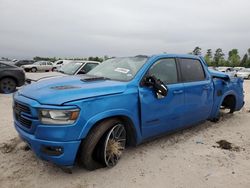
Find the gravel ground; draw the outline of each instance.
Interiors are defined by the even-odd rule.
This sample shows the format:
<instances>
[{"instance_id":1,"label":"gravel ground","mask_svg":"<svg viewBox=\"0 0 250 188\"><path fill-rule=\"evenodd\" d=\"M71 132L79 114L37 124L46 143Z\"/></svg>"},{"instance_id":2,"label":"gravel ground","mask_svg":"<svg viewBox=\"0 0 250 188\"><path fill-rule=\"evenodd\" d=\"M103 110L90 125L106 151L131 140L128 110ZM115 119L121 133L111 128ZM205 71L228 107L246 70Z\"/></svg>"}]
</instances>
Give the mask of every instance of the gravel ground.
<instances>
[{"instance_id":1,"label":"gravel ground","mask_svg":"<svg viewBox=\"0 0 250 188\"><path fill-rule=\"evenodd\" d=\"M0 187L54 187L58 187L62 188L71 187L81 188L90 187L170 187L210 187L223 187L228 188L243 187L250 188L250 115L249 111L250 107L250 81L245 81L244 85L246 105L242 110L231 115L225 114L218 123L206 122L196 127L179 132L141 145L135 148L128 148L123 157L117 166L111 169L105 168L90 172L75 166L72 174L66 173L56 166L47 162L40 160L29 150L27 151L24 143L20 141L13 126L12 111L12 95L0 95L0 116L1 120L0 127ZM225 150L217 147L218 140L226 140L233 143L233 149L229 150Z\"/></svg>"}]
</instances>

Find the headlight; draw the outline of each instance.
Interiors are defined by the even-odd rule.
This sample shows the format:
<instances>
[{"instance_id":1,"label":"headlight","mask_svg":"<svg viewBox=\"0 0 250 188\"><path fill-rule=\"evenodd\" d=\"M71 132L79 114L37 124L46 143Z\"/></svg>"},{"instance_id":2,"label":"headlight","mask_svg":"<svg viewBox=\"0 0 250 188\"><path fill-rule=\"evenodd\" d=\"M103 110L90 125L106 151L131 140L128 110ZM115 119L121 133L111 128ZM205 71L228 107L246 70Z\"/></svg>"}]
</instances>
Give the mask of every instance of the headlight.
<instances>
[{"instance_id":1,"label":"headlight","mask_svg":"<svg viewBox=\"0 0 250 188\"><path fill-rule=\"evenodd\" d=\"M41 111L40 109L39 116L40 120L42 123L43 124L72 124L77 120L79 113L79 109L65 110L54 110L42 109Z\"/></svg>"}]
</instances>

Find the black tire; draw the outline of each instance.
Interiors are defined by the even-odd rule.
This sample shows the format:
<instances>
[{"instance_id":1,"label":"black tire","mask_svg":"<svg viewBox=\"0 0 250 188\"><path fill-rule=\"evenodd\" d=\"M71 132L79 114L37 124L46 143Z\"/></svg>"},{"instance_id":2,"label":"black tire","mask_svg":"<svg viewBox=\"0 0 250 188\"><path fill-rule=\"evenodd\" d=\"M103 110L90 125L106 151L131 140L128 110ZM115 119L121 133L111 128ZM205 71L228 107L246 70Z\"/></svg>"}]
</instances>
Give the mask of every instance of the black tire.
<instances>
[{"instance_id":1,"label":"black tire","mask_svg":"<svg viewBox=\"0 0 250 188\"><path fill-rule=\"evenodd\" d=\"M79 161L80 165L84 167L88 170L94 170L100 168L102 168L106 166L101 158L102 155L100 154L102 151L103 144L105 137L105 136L109 130L113 128L116 124L123 123L118 119L108 119L103 121L93 128L90 132L86 138L82 143L80 147L79 156Z\"/></svg>"},{"instance_id":2,"label":"black tire","mask_svg":"<svg viewBox=\"0 0 250 188\"><path fill-rule=\"evenodd\" d=\"M56 68L54 66L52 69L52 72L56 71Z\"/></svg>"},{"instance_id":3,"label":"black tire","mask_svg":"<svg viewBox=\"0 0 250 188\"><path fill-rule=\"evenodd\" d=\"M17 83L16 82L13 78L7 77L0 80L0 91L1 93L5 93L6 94L15 92L16 90Z\"/></svg>"},{"instance_id":4,"label":"black tire","mask_svg":"<svg viewBox=\"0 0 250 188\"><path fill-rule=\"evenodd\" d=\"M221 113L219 111L219 114L217 115L218 116L212 119L210 119L210 121L215 123L219 121L221 117Z\"/></svg>"},{"instance_id":5,"label":"black tire","mask_svg":"<svg viewBox=\"0 0 250 188\"><path fill-rule=\"evenodd\" d=\"M37 68L36 67L32 67L31 70L31 72L37 72Z\"/></svg>"},{"instance_id":6,"label":"black tire","mask_svg":"<svg viewBox=\"0 0 250 188\"><path fill-rule=\"evenodd\" d=\"M250 76L249 74L247 79L250 80Z\"/></svg>"}]
</instances>

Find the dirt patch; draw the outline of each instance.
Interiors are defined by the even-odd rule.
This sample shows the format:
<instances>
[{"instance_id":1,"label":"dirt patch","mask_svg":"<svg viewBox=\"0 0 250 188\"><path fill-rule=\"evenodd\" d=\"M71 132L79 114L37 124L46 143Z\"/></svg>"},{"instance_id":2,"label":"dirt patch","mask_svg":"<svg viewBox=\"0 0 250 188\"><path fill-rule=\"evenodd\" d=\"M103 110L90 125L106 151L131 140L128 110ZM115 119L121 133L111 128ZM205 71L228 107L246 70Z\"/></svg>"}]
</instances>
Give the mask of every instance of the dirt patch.
<instances>
[{"instance_id":1,"label":"dirt patch","mask_svg":"<svg viewBox=\"0 0 250 188\"><path fill-rule=\"evenodd\" d=\"M8 153L12 152L21 141L22 140L18 137L16 137L12 139L5 143L0 144L0 151L3 153Z\"/></svg>"},{"instance_id":2,"label":"dirt patch","mask_svg":"<svg viewBox=\"0 0 250 188\"><path fill-rule=\"evenodd\" d=\"M216 142L219 146L214 146L212 147L220 148L226 150L234 151L239 152L241 148L238 146L236 146L229 142L225 140L221 140Z\"/></svg>"}]
</instances>

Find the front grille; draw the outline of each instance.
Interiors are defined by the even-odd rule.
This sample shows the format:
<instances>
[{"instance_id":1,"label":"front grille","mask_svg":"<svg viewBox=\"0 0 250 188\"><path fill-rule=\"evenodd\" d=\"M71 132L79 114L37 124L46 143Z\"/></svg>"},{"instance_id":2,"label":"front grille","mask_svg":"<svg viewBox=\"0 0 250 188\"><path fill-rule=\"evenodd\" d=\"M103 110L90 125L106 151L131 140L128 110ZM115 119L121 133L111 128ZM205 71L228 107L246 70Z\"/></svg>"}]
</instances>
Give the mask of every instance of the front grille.
<instances>
[{"instance_id":1,"label":"front grille","mask_svg":"<svg viewBox=\"0 0 250 188\"><path fill-rule=\"evenodd\" d=\"M31 114L30 108L29 107L24 105L17 102L16 101L14 106L15 110L29 114Z\"/></svg>"},{"instance_id":2,"label":"front grille","mask_svg":"<svg viewBox=\"0 0 250 188\"><path fill-rule=\"evenodd\" d=\"M16 120L23 126L27 128L31 128L32 122L33 121L31 121L23 116L22 117L22 113L32 114L31 113L30 109L29 107L24 105L17 102L15 102L14 105L14 112Z\"/></svg>"}]
</instances>

